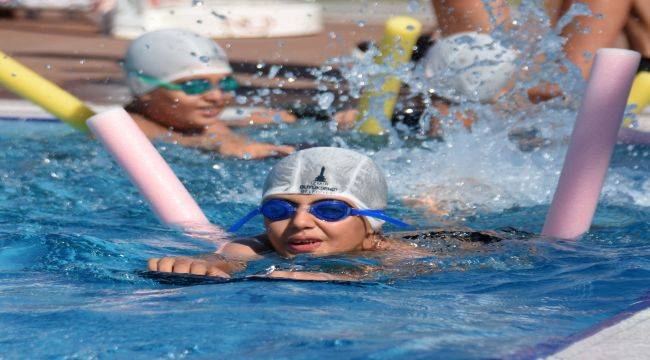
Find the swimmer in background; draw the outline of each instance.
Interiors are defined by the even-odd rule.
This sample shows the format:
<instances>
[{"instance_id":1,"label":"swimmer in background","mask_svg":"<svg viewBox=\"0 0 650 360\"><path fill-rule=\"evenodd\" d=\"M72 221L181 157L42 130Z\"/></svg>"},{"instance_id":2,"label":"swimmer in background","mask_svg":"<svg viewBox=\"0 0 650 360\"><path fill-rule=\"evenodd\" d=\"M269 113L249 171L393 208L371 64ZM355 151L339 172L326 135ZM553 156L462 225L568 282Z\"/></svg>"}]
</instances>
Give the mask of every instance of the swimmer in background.
<instances>
[{"instance_id":1,"label":"swimmer in background","mask_svg":"<svg viewBox=\"0 0 650 360\"><path fill-rule=\"evenodd\" d=\"M225 53L215 42L190 31L178 29L167 29L147 33L134 40L127 50L124 65L128 86L133 95L132 101L125 107L145 134L151 139L177 143L184 146L216 151L225 156L253 159L288 155L294 151L293 147L256 142L234 133L229 127L295 121L295 117L286 112L254 107L244 119L237 121L223 121L219 118L225 108L232 103L234 90L238 87Z\"/></svg>"},{"instance_id":2,"label":"swimmer in background","mask_svg":"<svg viewBox=\"0 0 650 360\"><path fill-rule=\"evenodd\" d=\"M461 123L469 130L475 118L473 111L457 111L452 114L450 105L459 101L492 102L499 96L502 88L508 84L515 69L514 62L516 58L515 51L504 46L497 40L486 34L505 19L508 12L503 10L506 3L502 0L431 0L438 19L438 30L432 45L419 61L415 72L422 75L421 80L427 88L436 90L427 103L434 109L438 116L430 121L430 127L426 132L433 137L442 137L442 130L439 117L450 117ZM336 114L341 131L353 128L358 117L358 110L352 109ZM417 49L424 54L428 45L422 43L423 49ZM491 11L486 10L486 6L490 7ZM425 105L420 103L416 108Z\"/></svg>"},{"instance_id":3,"label":"swimmer in background","mask_svg":"<svg viewBox=\"0 0 650 360\"><path fill-rule=\"evenodd\" d=\"M188 257L151 258L147 265L150 271L223 277L228 278L246 267L246 263L274 253L285 258L291 258L303 254L319 257L330 255L351 254L377 259L385 266L399 261L433 256L433 252L416 246L411 240L418 237L442 239L454 238L456 248L471 249L481 244L496 242L503 238L496 232L476 232L441 230L386 234L382 234L382 224L386 222L402 227L410 225L384 214L387 203L387 184L381 169L369 158L352 150L328 147L317 147L299 151L281 160L270 171L264 186L260 207L252 211L231 227L228 232L235 232L244 224L258 215L264 216L265 233L254 237L237 239L222 246L213 254L194 258ZM303 280L359 280L373 267L369 267L359 273L338 274L304 271L271 271L265 275L270 277Z\"/></svg>"}]
</instances>

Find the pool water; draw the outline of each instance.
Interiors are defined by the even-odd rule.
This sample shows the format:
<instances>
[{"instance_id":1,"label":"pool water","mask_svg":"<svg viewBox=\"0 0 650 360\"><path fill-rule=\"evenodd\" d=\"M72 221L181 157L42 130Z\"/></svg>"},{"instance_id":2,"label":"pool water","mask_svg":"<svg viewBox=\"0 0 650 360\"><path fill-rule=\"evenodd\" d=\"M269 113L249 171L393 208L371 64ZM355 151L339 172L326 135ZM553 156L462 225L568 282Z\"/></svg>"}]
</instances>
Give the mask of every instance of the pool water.
<instances>
[{"instance_id":1,"label":"pool water","mask_svg":"<svg viewBox=\"0 0 650 360\"><path fill-rule=\"evenodd\" d=\"M500 358L541 343L557 343L630 306L650 288L649 157L649 147L618 145L592 231L579 241L557 241L533 236L511 240L473 252L439 251L436 256L405 262L360 283L273 281L245 281L196 285L162 283L143 275L148 257L195 254L213 251L214 247L161 226L128 179L97 142L58 123L2 122L0 169L0 358L201 358L212 357L257 358L316 358L334 356L345 358ZM496 229L508 226L534 233L541 229L566 147L566 130L551 135L553 145L524 153L497 128L476 128L473 132L449 131L447 142L427 141L402 146L358 146L364 139L331 133L327 124L306 122L280 130L268 129L257 133L259 139L287 142L309 138L319 144L352 147L373 157L387 173L391 190L388 211L423 228L460 225L480 229ZM222 159L216 155L167 144L156 145L213 222L228 226L256 205L264 178L276 159L257 161ZM260 271L269 266L311 268L351 266L363 260L341 257L318 259L300 258L293 262L272 258L253 265L239 277ZM433 196L445 211L443 215L405 204L404 197ZM251 221L242 231L243 235L261 231L260 221Z\"/></svg>"}]
</instances>

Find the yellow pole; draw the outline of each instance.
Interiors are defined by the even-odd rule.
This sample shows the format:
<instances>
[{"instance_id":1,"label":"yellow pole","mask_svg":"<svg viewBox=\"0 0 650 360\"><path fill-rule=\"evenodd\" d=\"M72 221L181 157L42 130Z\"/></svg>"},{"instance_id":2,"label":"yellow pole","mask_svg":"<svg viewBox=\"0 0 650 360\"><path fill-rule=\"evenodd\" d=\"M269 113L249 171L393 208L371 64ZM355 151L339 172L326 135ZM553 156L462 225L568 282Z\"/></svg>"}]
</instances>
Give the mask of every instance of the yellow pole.
<instances>
[{"instance_id":1,"label":"yellow pole","mask_svg":"<svg viewBox=\"0 0 650 360\"><path fill-rule=\"evenodd\" d=\"M385 31L379 47L380 52L374 59L375 63L386 65L392 69L396 69L400 65L406 63L410 60L414 46L421 32L422 26L420 22L414 18L403 16L397 16L389 19L386 23ZM383 113L389 120L392 116L394 108L401 86L401 82L396 76L388 76L380 82L381 86L377 89L370 86L365 89L359 102L359 114L358 121L364 121L359 128L360 131L372 135L381 135L385 132L376 116L371 113L371 100L378 97L384 100Z\"/></svg>"},{"instance_id":2,"label":"yellow pole","mask_svg":"<svg viewBox=\"0 0 650 360\"><path fill-rule=\"evenodd\" d=\"M40 106L59 119L79 130L84 131L89 131L85 121L96 113L91 110L80 100L64 90L0 51L0 84L16 94Z\"/></svg>"},{"instance_id":3,"label":"yellow pole","mask_svg":"<svg viewBox=\"0 0 650 360\"><path fill-rule=\"evenodd\" d=\"M636 76L633 82L628 101L628 105L636 105L632 112L638 115L642 113L645 108L650 104L650 72L646 71L641 71ZM632 123L632 119L626 118L623 123L625 127L629 127Z\"/></svg>"}]
</instances>

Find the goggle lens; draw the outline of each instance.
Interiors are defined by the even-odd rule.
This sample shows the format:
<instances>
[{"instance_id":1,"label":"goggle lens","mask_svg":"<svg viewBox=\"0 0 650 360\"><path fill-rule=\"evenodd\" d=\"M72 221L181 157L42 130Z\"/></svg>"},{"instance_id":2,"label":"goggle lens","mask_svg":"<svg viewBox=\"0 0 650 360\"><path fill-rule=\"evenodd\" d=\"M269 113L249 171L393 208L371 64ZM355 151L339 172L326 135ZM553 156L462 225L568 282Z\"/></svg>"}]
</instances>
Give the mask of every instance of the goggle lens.
<instances>
[{"instance_id":1,"label":"goggle lens","mask_svg":"<svg viewBox=\"0 0 650 360\"><path fill-rule=\"evenodd\" d=\"M290 218L296 209L294 205L286 201L278 200L269 200L262 205L260 210L263 216L272 221L278 221Z\"/></svg>"},{"instance_id":2,"label":"goggle lens","mask_svg":"<svg viewBox=\"0 0 650 360\"><path fill-rule=\"evenodd\" d=\"M223 91L234 91L238 89L239 88L239 84L235 78L231 76L227 76L219 81L219 88Z\"/></svg>"},{"instance_id":3,"label":"goggle lens","mask_svg":"<svg viewBox=\"0 0 650 360\"><path fill-rule=\"evenodd\" d=\"M343 202L339 201L334 201L330 200L313 204L310 209L310 212L318 218L322 220L329 221L338 221L343 219L350 215L351 207L347 204Z\"/></svg>"},{"instance_id":4,"label":"goggle lens","mask_svg":"<svg viewBox=\"0 0 650 360\"><path fill-rule=\"evenodd\" d=\"M193 79L180 84L182 91L189 95L195 95L202 94L213 89L214 87L211 81L207 79ZM237 90L239 88L239 84L235 78L231 76L226 76L228 77L223 78L218 82L217 86L220 90L228 92Z\"/></svg>"},{"instance_id":5,"label":"goggle lens","mask_svg":"<svg viewBox=\"0 0 650 360\"><path fill-rule=\"evenodd\" d=\"M180 84L182 91L189 95L195 95L204 93L212 89L212 85L210 81L206 79L194 79L196 80L191 80L184 82Z\"/></svg>"},{"instance_id":6,"label":"goggle lens","mask_svg":"<svg viewBox=\"0 0 650 360\"><path fill-rule=\"evenodd\" d=\"M339 221L347 217L351 214L351 207L344 202L336 200L324 200L310 205L309 212L319 219L330 222ZM265 202L261 207L261 212L265 217L271 221L278 221L290 218L297 211L295 204L288 201L277 199L272 199Z\"/></svg>"}]
</instances>

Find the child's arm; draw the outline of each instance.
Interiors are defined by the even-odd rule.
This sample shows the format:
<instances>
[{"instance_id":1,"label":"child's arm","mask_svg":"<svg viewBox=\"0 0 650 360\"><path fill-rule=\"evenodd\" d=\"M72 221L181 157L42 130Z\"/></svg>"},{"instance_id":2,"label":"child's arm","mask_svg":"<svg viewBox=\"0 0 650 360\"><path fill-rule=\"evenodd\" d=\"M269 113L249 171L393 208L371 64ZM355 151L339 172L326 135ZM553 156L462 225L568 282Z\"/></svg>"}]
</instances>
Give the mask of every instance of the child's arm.
<instances>
[{"instance_id":1,"label":"child's arm","mask_svg":"<svg viewBox=\"0 0 650 360\"><path fill-rule=\"evenodd\" d=\"M148 270L153 271L172 273L214 276L220 277L229 278L231 274L245 269L247 262L253 260L261 258L263 253L270 251L270 249L263 241L256 239L242 239L228 243L223 246L215 253L194 258L190 257L175 257L153 258L148 260Z\"/></svg>"},{"instance_id":2,"label":"child's arm","mask_svg":"<svg viewBox=\"0 0 650 360\"><path fill-rule=\"evenodd\" d=\"M223 120L223 123L228 126L235 127L244 127L254 125L262 125L284 123L292 123L298 120L296 116L284 110L279 110L267 108L263 108L255 108L245 109L244 113L240 115L242 117L229 120Z\"/></svg>"},{"instance_id":3,"label":"child's arm","mask_svg":"<svg viewBox=\"0 0 650 360\"><path fill-rule=\"evenodd\" d=\"M137 114L130 114L144 133L151 139L159 139L164 141L177 143L183 146L217 151L221 154L226 156L250 159L258 159L270 157L285 156L291 153L295 150L293 147L257 142L252 141L242 136L236 134L221 122L216 123L208 127L203 133L197 134L185 134L167 129L160 125L148 120Z\"/></svg>"},{"instance_id":4,"label":"child's arm","mask_svg":"<svg viewBox=\"0 0 650 360\"><path fill-rule=\"evenodd\" d=\"M235 240L223 246L215 253L195 258L187 257L175 257L153 258L148 260L148 270L161 272L198 275L230 278L233 273L244 270L248 261L256 260L262 258L263 254L272 251L269 245L261 238ZM270 278L317 281L351 281L360 280L360 276L341 274L333 274L322 272L308 272L275 270L261 276Z\"/></svg>"}]
</instances>

